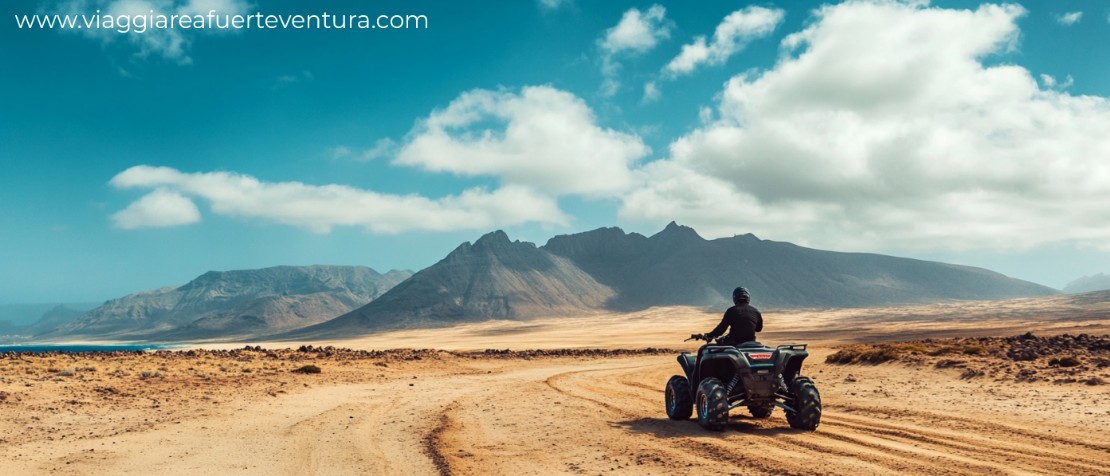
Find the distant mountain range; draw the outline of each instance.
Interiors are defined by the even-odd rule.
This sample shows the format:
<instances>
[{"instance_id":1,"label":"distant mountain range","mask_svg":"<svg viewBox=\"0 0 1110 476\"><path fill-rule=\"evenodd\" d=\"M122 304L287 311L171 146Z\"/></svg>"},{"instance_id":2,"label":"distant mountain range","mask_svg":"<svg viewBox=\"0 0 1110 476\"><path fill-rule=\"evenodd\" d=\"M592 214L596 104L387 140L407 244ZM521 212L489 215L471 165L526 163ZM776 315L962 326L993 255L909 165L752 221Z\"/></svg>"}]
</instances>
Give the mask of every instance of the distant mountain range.
<instances>
[{"instance_id":1,"label":"distant mountain range","mask_svg":"<svg viewBox=\"0 0 1110 476\"><path fill-rule=\"evenodd\" d=\"M81 316L88 310L97 306L92 303L67 303L65 304L18 304L0 305L0 342L7 343L19 342L32 335L41 334L51 331Z\"/></svg>"},{"instance_id":2,"label":"distant mountain range","mask_svg":"<svg viewBox=\"0 0 1110 476\"><path fill-rule=\"evenodd\" d=\"M1091 292L1105 290L1110 290L1110 275L1100 273L1092 276L1085 276L1077 279L1067 284L1063 289L1064 293L1074 294Z\"/></svg>"},{"instance_id":3,"label":"distant mountain range","mask_svg":"<svg viewBox=\"0 0 1110 476\"><path fill-rule=\"evenodd\" d=\"M89 303L60 303L57 302L53 303L24 303L0 304L0 322L9 322L12 326L21 327L31 325L42 318L47 313L60 306L71 310L86 311L96 307L100 304L95 302Z\"/></svg>"},{"instance_id":4,"label":"distant mountain range","mask_svg":"<svg viewBox=\"0 0 1110 476\"><path fill-rule=\"evenodd\" d=\"M280 338L339 338L386 328L415 327L500 318L510 319L577 314L602 310L627 311L666 305L714 306L722 309L731 304L731 289L742 284L752 291L754 305L765 307L858 307L956 300L999 299L1057 294L1057 290L978 268L872 254L822 251L788 243L761 240L750 234L706 241L693 229L672 223L652 237L610 228L554 237L543 246L511 240L502 230L487 234L473 244L464 243L439 262L419 272L369 304L326 322L284 334Z\"/></svg>"},{"instance_id":5,"label":"distant mountain range","mask_svg":"<svg viewBox=\"0 0 1110 476\"><path fill-rule=\"evenodd\" d=\"M35 322L21 329L21 333L28 335L35 335L44 334L50 332L74 321L84 315L87 311L72 309L64 305L58 305L46 312Z\"/></svg>"},{"instance_id":6,"label":"distant mountain range","mask_svg":"<svg viewBox=\"0 0 1110 476\"><path fill-rule=\"evenodd\" d=\"M184 340L261 335L317 324L371 302L413 274L407 271L391 271L382 275L367 266L279 266L264 269L208 272L180 287L169 287L134 294L111 300L60 327L36 333L36 340L65 338L166 340Z\"/></svg>"}]
</instances>

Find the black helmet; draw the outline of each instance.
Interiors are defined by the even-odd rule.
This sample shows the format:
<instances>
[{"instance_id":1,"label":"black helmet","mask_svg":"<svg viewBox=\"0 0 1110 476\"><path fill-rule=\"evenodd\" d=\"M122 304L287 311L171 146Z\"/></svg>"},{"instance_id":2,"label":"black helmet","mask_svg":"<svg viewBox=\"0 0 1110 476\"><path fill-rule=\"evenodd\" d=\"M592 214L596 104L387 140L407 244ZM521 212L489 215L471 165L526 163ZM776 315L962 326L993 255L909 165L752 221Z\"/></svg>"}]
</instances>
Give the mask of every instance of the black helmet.
<instances>
[{"instance_id":1,"label":"black helmet","mask_svg":"<svg viewBox=\"0 0 1110 476\"><path fill-rule=\"evenodd\" d=\"M750 293L746 288L742 287L736 287L733 292L733 302L742 301L746 303L750 302Z\"/></svg>"}]
</instances>

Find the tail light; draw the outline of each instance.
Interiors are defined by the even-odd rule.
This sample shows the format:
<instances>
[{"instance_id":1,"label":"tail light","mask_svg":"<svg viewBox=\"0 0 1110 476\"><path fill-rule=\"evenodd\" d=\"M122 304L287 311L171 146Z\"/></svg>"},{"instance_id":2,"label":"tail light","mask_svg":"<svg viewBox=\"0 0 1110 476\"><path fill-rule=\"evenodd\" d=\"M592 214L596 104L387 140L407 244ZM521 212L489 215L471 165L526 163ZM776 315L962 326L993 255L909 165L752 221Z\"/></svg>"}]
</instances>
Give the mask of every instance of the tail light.
<instances>
[{"instance_id":1,"label":"tail light","mask_svg":"<svg viewBox=\"0 0 1110 476\"><path fill-rule=\"evenodd\" d=\"M772 358L772 353L748 353L748 357L753 360L767 360Z\"/></svg>"}]
</instances>

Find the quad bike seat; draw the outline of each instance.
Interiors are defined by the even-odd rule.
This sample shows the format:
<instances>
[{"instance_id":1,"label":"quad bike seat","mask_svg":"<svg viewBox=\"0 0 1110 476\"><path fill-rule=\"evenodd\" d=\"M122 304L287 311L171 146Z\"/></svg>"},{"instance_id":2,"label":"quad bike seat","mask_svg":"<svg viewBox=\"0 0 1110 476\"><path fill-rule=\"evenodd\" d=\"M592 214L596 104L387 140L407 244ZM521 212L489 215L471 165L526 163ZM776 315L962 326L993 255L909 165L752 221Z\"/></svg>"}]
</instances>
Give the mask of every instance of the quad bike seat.
<instances>
[{"instance_id":1,"label":"quad bike seat","mask_svg":"<svg viewBox=\"0 0 1110 476\"><path fill-rule=\"evenodd\" d=\"M764 345L757 341L750 341L741 343L736 346L738 348L765 348Z\"/></svg>"}]
</instances>

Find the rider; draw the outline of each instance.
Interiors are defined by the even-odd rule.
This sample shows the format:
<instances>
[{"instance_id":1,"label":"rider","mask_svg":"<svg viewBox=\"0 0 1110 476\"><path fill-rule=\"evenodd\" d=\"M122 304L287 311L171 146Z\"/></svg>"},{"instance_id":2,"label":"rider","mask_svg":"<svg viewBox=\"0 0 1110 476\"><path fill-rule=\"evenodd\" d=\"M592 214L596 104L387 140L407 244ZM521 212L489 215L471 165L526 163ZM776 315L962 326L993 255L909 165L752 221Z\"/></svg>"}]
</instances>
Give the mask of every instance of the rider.
<instances>
[{"instance_id":1,"label":"rider","mask_svg":"<svg viewBox=\"0 0 1110 476\"><path fill-rule=\"evenodd\" d=\"M758 309L750 305L750 293L745 287L736 287L733 292L733 301L735 305L726 310L720 324L705 336L709 339L713 339L724 334L726 328L730 328L728 335L719 342L723 345L737 345L742 343L756 340L755 332L762 332L763 322L762 316Z\"/></svg>"}]
</instances>

